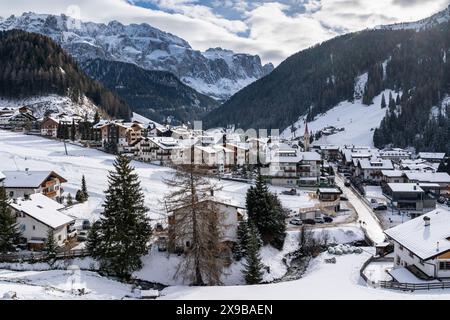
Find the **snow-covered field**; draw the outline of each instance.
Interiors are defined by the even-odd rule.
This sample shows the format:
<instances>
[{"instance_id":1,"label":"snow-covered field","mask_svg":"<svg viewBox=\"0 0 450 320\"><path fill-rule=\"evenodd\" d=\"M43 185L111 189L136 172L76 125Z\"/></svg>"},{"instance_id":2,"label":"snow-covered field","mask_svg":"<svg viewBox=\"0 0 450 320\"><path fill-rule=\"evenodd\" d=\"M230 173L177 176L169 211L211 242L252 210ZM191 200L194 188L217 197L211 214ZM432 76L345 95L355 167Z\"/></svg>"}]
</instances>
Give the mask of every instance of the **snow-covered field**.
<instances>
[{"instance_id":1,"label":"snow-covered field","mask_svg":"<svg viewBox=\"0 0 450 320\"><path fill-rule=\"evenodd\" d=\"M324 114L317 116L316 119L308 124L308 128L315 133L329 126L333 126L337 128L345 128L345 131L329 136L325 136L315 143L318 144L339 145L339 146L351 144L366 146L373 146L373 139L374 129L379 127L386 114L386 109L381 109L381 101L383 93L387 100L391 91L396 98L395 91L387 90L375 98L373 104L369 106L363 104L361 99L357 99L353 102L346 101L342 102L335 107ZM297 134L303 135L305 128L304 117L295 124ZM287 138L292 137L291 128L287 128L282 135Z\"/></svg>"}]
</instances>

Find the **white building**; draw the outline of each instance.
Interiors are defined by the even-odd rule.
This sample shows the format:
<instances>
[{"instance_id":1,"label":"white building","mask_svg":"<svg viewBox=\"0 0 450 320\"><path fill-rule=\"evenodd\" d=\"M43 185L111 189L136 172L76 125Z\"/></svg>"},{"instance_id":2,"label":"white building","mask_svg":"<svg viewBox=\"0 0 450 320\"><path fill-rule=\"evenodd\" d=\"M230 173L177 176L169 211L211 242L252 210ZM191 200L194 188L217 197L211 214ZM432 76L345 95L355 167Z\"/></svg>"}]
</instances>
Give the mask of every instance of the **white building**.
<instances>
[{"instance_id":1,"label":"white building","mask_svg":"<svg viewBox=\"0 0 450 320\"><path fill-rule=\"evenodd\" d=\"M418 154L418 156L419 158L433 163L441 163L445 158L445 153L436 153L426 152L422 152Z\"/></svg>"},{"instance_id":2,"label":"white building","mask_svg":"<svg viewBox=\"0 0 450 320\"><path fill-rule=\"evenodd\" d=\"M68 181L53 171L32 171L26 170L24 171L3 171L3 175L5 176L4 183L6 191L8 197L13 199L28 196L33 194L40 193L52 199L56 199L61 196L61 184Z\"/></svg>"},{"instance_id":3,"label":"white building","mask_svg":"<svg viewBox=\"0 0 450 320\"><path fill-rule=\"evenodd\" d=\"M394 243L395 264L394 269L391 273L395 278L396 270L405 268L416 274L422 274L431 278L450 278L450 212L443 210L437 210L385 231L385 233Z\"/></svg>"},{"instance_id":4,"label":"white building","mask_svg":"<svg viewBox=\"0 0 450 320\"><path fill-rule=\"evenodd\" d=\"M165 163L171 162L173 149L179 149L179 144L177 140L173 138L169 137L153 137L149 138L142 138L138 140L134 146L135 150L135 154L138 159L142 161L151 162L157 161Z\"/></svg>"},{"instance_id":5,"label":"white building","mask_svg":"<svg viewBox=\"0 0 450 320\"><path fill-rule=\"evenodd\" d=\"M63 246L68 237L68 228L75 220L58 211L64 208L63 205L41 194L33 194L28 197L11 200L9 204L13 213L16 217L21 233L21 237L25 239L30 248L36 249L40 249L44 244L50 229L54 232L55 241L58 246Z\"/></svg>"},{"instance_id":6,"label":"white building","mask_svg":"<svg viewBox=\"0 0 450 320\"><path fill-rule=\"evenodd\" d=\"M356 175L361 177L365 180L369 180L379 182L381 182L383 177L383 171L394 170L394 167L391 160L373 159L360 159L357 166L355 171Z\"/></svg>"}]
</instances>

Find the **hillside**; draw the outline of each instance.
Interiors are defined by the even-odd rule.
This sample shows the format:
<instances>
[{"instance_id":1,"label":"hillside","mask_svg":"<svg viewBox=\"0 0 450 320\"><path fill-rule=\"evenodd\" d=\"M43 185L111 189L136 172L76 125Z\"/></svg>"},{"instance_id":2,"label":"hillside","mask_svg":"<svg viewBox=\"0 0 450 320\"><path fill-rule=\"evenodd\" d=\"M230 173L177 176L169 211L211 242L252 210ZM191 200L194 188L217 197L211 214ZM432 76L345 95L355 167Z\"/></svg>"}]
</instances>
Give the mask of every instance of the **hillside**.
<instances>
[{"instance_id":1,"label":"hillside","mask_svg":"<svg viewBox=\"0 0 450 320\"><path fill-rule=\"evenodd\" d=\"M181 82L178 78L169 72L159 71L151 71L143 69L133 64L96 59L83 64L83 68L90 77L104 84L106 87L115 92L135 111L143 115L156 121L163 122L169 117L174 117L175 122L181 122L186 120L193 121L198 119L219 105L217 101L209 97L199 93Z\"/></svg>"},{"instance_id":2,"label":"hillside","mask_svg":"<svg viewBox=\"0 0 450 320\"><path fill-rule=\"evenodd\" d=\"M14 16L4 19L0 18L0 30L20 29L25 31L43 34L50 37L59 44L80 63L95 59L132 63L148 70L168 71L174 74L184 83L204 94L220 100L225 100L244 87L273 71L273 64L262 65L260 57L247 54L239 54L219 48L210 49L204 52L193 49L187 41L146 24L138 24L124 25L116 21L105 24L79 21L64 15L48 15L29 12L19 16Z\"/></svg>"},{"instance_id":3,"label":"hillside","mask_svg":"<svg viewBox=\"0 0 450 320\"><path fill-rule=\"evenodd\" d=\"M284 130L301 119L312 121L342 104L351 104L360 98L363 105L371 105L384 89L404 93L400 96L385 97L388 107L380 124L370 123L371 127L379 127L374 132L374 145L380 148L390 145L401 147L415 147L417 151L441 151L450 152L450 119L448 118L450 102L450 62L448 58L450 51L450 26L444 11L429 19L428 27L419 29L405 28L368 30L339 37L301 52L289 58L269 75L239 92L226 103L205 117L206 127L222 126L232 124L245 128L278 128ZM352 108L346 112L353 113Z\"/></svg>"},{"instance_id":4,"label":"hillside","mask_svg":"<svg viewBox=\"0 0 450 320\"><path fill-rule=\"evenodd\" d=\"M99 83L92 80L81 71L72 57L67 54L51 39L43 35L30 33L18 30L0 32L0 97L11 100L18 100L43 96L54 95L62 97L68 97L79 105L87 98L107 114L112 117L128 119L131 115L131 109L114 94Z\"/></svg>"}]
</instances>

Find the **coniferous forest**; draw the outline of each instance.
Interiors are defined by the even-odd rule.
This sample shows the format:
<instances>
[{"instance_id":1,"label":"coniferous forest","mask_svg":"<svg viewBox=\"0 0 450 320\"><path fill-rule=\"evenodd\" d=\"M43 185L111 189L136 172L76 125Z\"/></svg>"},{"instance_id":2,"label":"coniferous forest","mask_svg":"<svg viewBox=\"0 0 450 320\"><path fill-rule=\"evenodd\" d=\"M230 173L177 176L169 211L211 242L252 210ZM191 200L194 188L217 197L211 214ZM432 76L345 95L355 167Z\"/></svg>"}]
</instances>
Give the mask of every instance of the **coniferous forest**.
<instances>
[{"instance_id":1,"label":"coniferous forest","mask_svg":"<svg viewBox=\"0 0 450 320\"><path fill-rule=\"evenodd\" d=\"M53 94L68 96L75 102L80 100L83 95L89 98L104 111L112 117L128 119L131 115L131 110L124 102L98 82L94 81L84 74L71 56L66 53L51 39L42 35L17 30L0 32L0 96L7 98L25 98L38 95Z\"/></svg>"}]
</instances>

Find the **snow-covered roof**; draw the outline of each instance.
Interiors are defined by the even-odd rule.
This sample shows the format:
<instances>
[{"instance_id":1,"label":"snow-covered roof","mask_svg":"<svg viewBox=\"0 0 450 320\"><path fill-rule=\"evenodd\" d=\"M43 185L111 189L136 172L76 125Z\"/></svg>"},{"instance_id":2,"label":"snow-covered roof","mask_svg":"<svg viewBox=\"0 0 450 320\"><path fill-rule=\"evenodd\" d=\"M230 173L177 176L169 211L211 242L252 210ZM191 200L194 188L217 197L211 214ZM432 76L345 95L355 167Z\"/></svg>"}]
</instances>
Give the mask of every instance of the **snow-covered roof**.
<instances>
[{"instance_id":1,"label":"snow-covered roof","mask_svg":"<svg viewBox=\"0 0 450 320\"><path fill-rule=\"evenodd\" d=\"M402 177L404 173L403 171L399 170L382 170L382 174L387 177L392 177L390 178L398 177Z\"/></svg>"},{"instance_id":2,"label":"snow-covered roof","mask_svg":"<svg viewBox=\"0 0 450 320\"><path fill-rule=\"evenodd\" d=\"M299 154L301 157L303 161L321 161L321 155L316 152L300 152Z\"/></svg>"},{"instance_id":3,"label":"snow-covered roof","mask_svg":"<svg viewBox=\"0 0 450 320\"><path fill-rule=\"evenodd\" d=\"M339 189L335 188L319 188L319 193L332 194L340 194L342 193Z\"/></svg>"},{"instance_id":4,"label":"snow-covered roof","mask_svg":"<svg viewBox=\"0 0 450 320\"><path fill-rule=\"evenodd\" d=\"M179 147L178 140L171 137L154 137L152 138L147 138L151 141L157 145L162 149L169 150Z\"/></svg>"},{"instance_id":5,"label":"snow-covered roof","mask_svg":"<svg viewBox=\"0 0 450 320\"><path fill-rule=\"evenodd\" d=\"M450 241L448 240L450 237L450 212L445 210L437 210L417 218L385 231L385 234L422 259L427 260L450 250ZM426 217L430 219L430 225L426 226L424 219Z\"/></svg>"},{"instance_id":6,"label":"snow-covered roof","mask_svg":"<svg viewBox=\"0 0 450 320\"><path fill-rule=\"evenodd\" d=\"M414 183L389 183L388 186L393 192L413 193L424 193L424 190L418 185Z\"/></svg>"},{"instance_id":7,"label":"snow-covered roof","mask_svg":"<svg viewBox=\"0 0 450 320\"><path fill-rule=\"evenodd\" d=\"M392 170L395 168L390 160L379 159L375 160L364 159L360 159L359 164L360 165L362 169L366 169L383 170Z\"/></svg>"},{"instance_id":8,"label":"snow-covered roof","mask_svg":"<svg viewBox=\"0 0 450 320\"><path fill-rule=\"evenodd\" d=\"M29 200L23 199L18 199L14 201L10 201L10 206L14 208L15 210L23 212L35 219L54 229L72 223L73 219L62 213L58 211L64 208L64 206L53 200L41 194L34 194L29 197Z\"/></svg>"},{"instance_id":9,"label":"snow-covered roof","mask_svg":"<svg viewBox=\"0 0 450 320\"><path fill-rule=\"evenodd\" d=\"M418 154L419 158L424 159L428 159L441 160L445 158L445 153L436 153L426 152L422 152Z\"/></svg>"},{"instance_id":10,"label":"snow-covered roof","mask_svg":"<svg viewBox=\"0 0 450 320\"><path fill-rule=\"evenodd\" d=\"M66 182L66 180L55 173L51 171L2 171L6 178L4 182L6 188L39 188L45 180L46 181L51 175L58 177L62 182Z\"/></svg>"},{"instance_id":11,"label":"snow-covered roof","mask_svg":"<svg viewBox=\"0 0 450 320\"><path fill-rule=\"evenodd\" d=\"M405 174L410 181L413 181L429 183L449 183L450 185L450 176L448 173L442 172L406 172Z\"/></svg>"}]
</instances>

